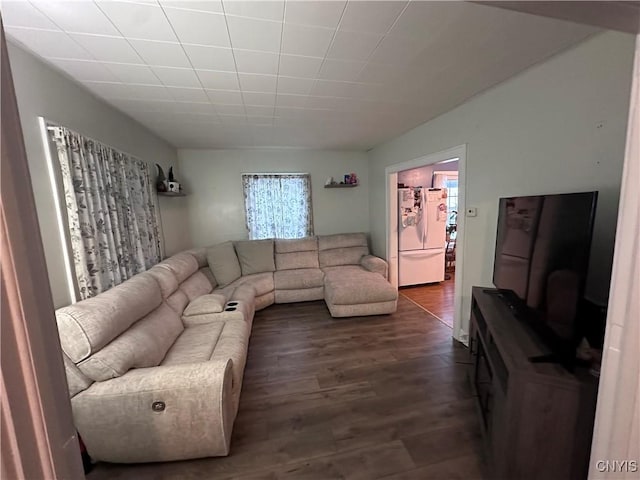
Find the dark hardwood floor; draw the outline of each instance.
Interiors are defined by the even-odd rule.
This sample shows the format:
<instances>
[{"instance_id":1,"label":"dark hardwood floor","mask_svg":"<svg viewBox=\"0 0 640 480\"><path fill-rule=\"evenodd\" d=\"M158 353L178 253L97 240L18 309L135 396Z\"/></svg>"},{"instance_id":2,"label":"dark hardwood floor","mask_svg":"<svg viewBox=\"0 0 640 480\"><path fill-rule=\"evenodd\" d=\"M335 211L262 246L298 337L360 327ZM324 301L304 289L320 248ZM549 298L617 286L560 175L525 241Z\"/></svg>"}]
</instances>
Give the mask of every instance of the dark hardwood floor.
<instances>
[{"instance_id":1,"label":"dark hardwood floor","mask_svg":"<svg viewBox=\"0 0 640 480\"><path fill-rule=\"evenodd\" d=\"M467 349L451 339L451 329L400 295L397 313L390 315L332 320L323 301L272 306L256 314L251 338L240 407L233 433L231 454L226 457L157 464L130 465L98 464L88 476L88 480L119 479L473 479L484 477L478 419L466 377Z\"/></svg>"},{"instance_id":2,"label":"dark hardwood floor","mask_svg":"<svg viewBox=\"0 0 640 480\"><path fill-rule=\"evenodd\" d=\"M433 284L404 287L399 288L400 294L405 296L435 316L451 328L453 328L455 275L452 271L447 274L450 278L442 282Z\"/></svg>"}]
</instances>

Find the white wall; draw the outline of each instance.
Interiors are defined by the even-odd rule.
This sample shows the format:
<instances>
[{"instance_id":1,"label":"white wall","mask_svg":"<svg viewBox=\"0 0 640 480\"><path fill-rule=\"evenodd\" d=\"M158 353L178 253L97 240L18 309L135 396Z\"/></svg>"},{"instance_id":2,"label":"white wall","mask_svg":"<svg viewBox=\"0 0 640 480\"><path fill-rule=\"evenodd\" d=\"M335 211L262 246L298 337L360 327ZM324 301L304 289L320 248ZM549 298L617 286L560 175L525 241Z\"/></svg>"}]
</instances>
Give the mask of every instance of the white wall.
<instances>
[{"instance_id":1,"label":"white wall","mask_svg":"<svg viewBox=\"0 0 640 480\"><path fill-rule=\"evenodd\" d=\"M363 152L317 151L290 149L238 150L181 150L177 151L180 159L181 173L187 196L191 236L196 246L205 246L228 240L247 238L241 178L241 173L267 173L274 172L311 173L312 197L315 234L369 231L369 185L367 155ZM360 185L356 188L324 189L326 177L333 176L337 182L343 175L352 172L358 174ZM381 211L384 217L384 207Z\"/></svg>"},{"instance_id":2,"label":"white wall","mask_svg":"<svg viewBox=\"0 0 640 480\"><path fill-rule=\"evenodd\" d=\"M434 171L458 171L458 161L449 161L451 162L439 163L407 170L399 171L398 174L398 183L402 183L407 186L417 186L430 187L432 186L433 174Z\"/></svg>"},{"instance_id":3,"label":"white wall","mask_svg":"<svg viewBox=\"0 0 640 480\"><path fill-rule=\"evenodd\" d=\"M624 150L634 45L634 36L609 32L591 38L581 44L542 63L474 98L453 110L409 132L370 151L370 212L383 211L385 207L384 167L467 143L466 205L477 207L478 217L466 218L463 290L463 329L467 331L471 286L476 285L491 285L497 216L498 198L505 196L595 190L600 191L587 293L594 300L605 301L608 291ZM385 219L372 217L371 229L374 254L385 255Z\"/></svg>"},{"instance_id":4,"label":"white wall","mask_svg":"<svg viewBox=\"0 0 640 480\"><path fill-rule=\"evenodd\" d=\"M177 164L176 150L129 117L114 109L68 78L12 43L8 43L9 55L11 65L38 216L54 303L56 308L70 303L63 262L63 247L59 236L57 219L53 201L53 195L38 120L39 115L104 143L132 154L150 163L158 163L165 167ZM168 254L190 247L186 217L186 203L183 198L159 198L161 218L164 225L164 250Z\"/></svg>"}]
</instances>

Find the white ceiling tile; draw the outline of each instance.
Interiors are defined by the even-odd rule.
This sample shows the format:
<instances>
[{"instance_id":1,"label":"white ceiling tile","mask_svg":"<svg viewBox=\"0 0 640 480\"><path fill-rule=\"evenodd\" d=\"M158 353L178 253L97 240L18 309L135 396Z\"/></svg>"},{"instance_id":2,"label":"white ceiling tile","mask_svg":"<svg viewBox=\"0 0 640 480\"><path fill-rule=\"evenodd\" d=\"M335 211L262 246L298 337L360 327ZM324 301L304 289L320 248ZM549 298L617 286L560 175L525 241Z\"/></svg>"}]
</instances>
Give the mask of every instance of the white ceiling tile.
<instances>
[{"instance_id":1,"label":"white ceiling tile","mask_svg":"<svg viewBox=\"0 0 640 480\"><path fill-rule=\"evenodd\" d=\"M191 62L193 68L198 69L226 71L236 71L236 66L231 48L226 48L185 44L183 47Z\"/></svg>"},{"instance_id":2,"label":"white ceiling tile","mask_svg":"<svg viewBox=\"0 0 640 480\"><path fill-rule=\"evenodd\" d=\"M274 75L278 73L278 69L279 55L275 53L249 51L247 50L239 50L235 49L234 54L238 72L248 73L269 74L273 74Z\"/></svg>"},{"instance_id":3,"label":"white ceiling tile","mask_svg":"<svg viewBox=\"0 0 640 480\"><path fill-rule=\"evenodd\" d=\"M318 75L318 78L333 80L340 80L351 81L355 80L362 69L365 65L365 62L355 61L336 60L332 59L326 59L323 64Z\"/></svg>"},{"instance_id":4,"label":"white ceiling tile","mask_svg":"<svg viewBox=\"0 0 640 480\"><path fill-rule=\"evenodd\" d=\"M83 34L69 34L73 39L93 55L98 61L126 63L141 63L141 59L136 52L126 40L122 38L105 36L99 36Z\"/></svg>"},{"instance_id":5,"label":"white ceiling tile","mask_svg":"<svg viewBox=\"0 0 640 480\"><path fill-rule=\"evenodd\" d=\"M205 91L201 88L168 87L167 86L170 96L175 100L179 102L193 102L208 103L209 99Z\"/></svg>"},{"instance_id":6,"label":"white ceiling tile","mask_svg":"<svg viewBox=\"0 0 640 480\"><path fill-rule=\"evenodd\" d=\"M101 64L97 62L76 60L56 59L51 59L50 61L59 68L63 70L76 79L82 81L92 81L117 82L118 78L110 71Z\"/></svg>"},{"instance_id":7,"label":"white ceiling tile","mask_svg":"<svg viewBox=\"0 0 640 480\"><path fill-rule=\"evenodd\" d=\"M77 33L87 33L119 36L120 33L102 11L92 2L83 2L64 0L39 0L36 4L37 8L46 15L65 31Z\"/></svg>"},{"instance_id":8,"label":"white ceiling tile","mask_svg":"<svg viewBox=\"0 0 640 480\"><path fill-rule=\"evenodd\" d=\"M297 77L316 78L323 60L321 57L312 57L293 55L280 55L279 74L287 76Z\"/></svg>"},{"instance_id":9,"label":"white ceiling tile","mask_svg":"<svg viewBox=\"0 0 640 480\"><path fill-rule=\"evenodd\" d=\"M119 81L126 83L135 83L155 85L161 85L162 83L149 67L145 65L122 64L114 63L104 63L103 65L117 77Z\"/></svg>"},{"instance_id":10,"label":"white ceiling tile","mask_svg":"<svg viewBox=\"0 0 640 480\"><path fill-rule=\"evenodd\" d=\"M173 102L172 104L173 106L171 111L178 112L187 112L195 114L211 115L215 115L215 110L214 106L210 103L194 102L185 102L181 101L179 102Z\"/></svg>"},{"instance_id":11,"label":"white ceiling tile","mask_svg":"<svg viewBox=\"0 0 640 480\"><path fill-rule=\"evenodd\" d=\"M86 50L79 45L64 32L41 30L35 30L18 27L4 27L8 36L21 43L30 50L43 57L55 57L73 59L80 59L91 60L95 58Z\"/></svg>"},{"instance_id":12,"label":"white ceiling tile","mask_svg":"<svg viewBox=\"0 0 640 480\"><path fill-rule=\"evenodd\" d=\"M219 118L223 125L246 125L247 121L245 114L239 115L229 115L219 114ZM235 130L231 135L238 133Z\"/></svg>"},{"instance_id":13,"label":"white ceiling tile","mask_svg":"<svg viewBox=\"0 0 640 480\"><path fill-rule=\"evenodd\" d=\"M328 1L289 1L286 6L285 23L308 25L336 28L340 19L346 3L345 1Z\"/></svg>"},{"instance_id":14,"label":"white ceiling tile","mask_svg":"<svg viewBox=\"0 0 640 480\"><path fill-rule=\"evenodd\" d=\"M133 98L144 100L173 100L167 88L163 86L147 85L128 85L129 95Z\"/></svg>"},{"instance_id":15,"label":"white ceiling tile","mask_svg":"<svg viewBox=\"0 0 640 480\"><path fill-rule=\"evenodd\" d=\"M153 67L152 69L165 86L186 87L201 87L199 80L195 73L192 69L167 67Z\"/></svg>"},{"instance_id":16,"label":"white ceiling tile","mask_svg":"<svg viewBox=\"0 0 640 480\"><path fill-rule=\"evenodd\" d=\"M359 74L356 79L357 81L373 83L385 83L393 81L402 75L402 70L395 66L385 64L367 63Z\"/></svg>"},{"instance_id":17,"label":"white ceiling tile","mask_svg":"<svg viewBox=\"0 0 640 480\"><path fill-rule=\"evenodd\" d=\"M275 106L275 101L276 95L273 93L244 92L243 92L242 96L244 100L245 105L256 105Z\"/></svg>"},{"instance_id":18,"label":"white ceiling tile","mask_svg":"<svg viewBox=\"0 0 640 480\"><path fill-rule=\"evenodd\" d=\"M424 44L413 39L387 35L389 36L385 36L371 56L369 60L374 63L395 65L399 66L403 66L411 62L424 48Z\"/></svg>"},{"instance_id":19,"label":"white ceiling tile","mask_svg":"<svg viewBox=\"0 0 640 480\"><path fill-rule=\"evenodd\" d=\"M356 32L350 32L338 30L331 46L327 54L328 58L351 60L367 60L382 38L382 35Z\"/></svg>"},{"instance_id":20,"label":"white ceiling tile","mask_svg":"<svg viewBox=\"0 0 640 480\"><path fill-rule=\"evenodd\" d=\"M228 15L232 15L278 21L283 21L284 1L274 1L270 0L250 1L224 0L223 2L225 13Z\"/></svg>"},{"instance_id":21,"label":"white ceiling tile","mask_svg":"<svg viewBox=\"0 0 640 480\"><path fill-rule=\"evenodd\" d=\"M282 32L282 22L264 21L241 17L227 17L228 27L233 48L274 52L276 53L280 51L280 44Z\"/></svg>"},{"instance_id":22,"label":"white ceiling tile","mask_svg":"<svg viewBox=\"0 0 640 480\"><path fill-rule=\"evenodd\" d=\"M295 94L304 95L308 94L311 90L315 82L315 79L301 78L296 78L290 77L280 76L278 80L278 94Z\"/></svg>"},{"instance_id":23,"label":"white ceiling tile","mask_svg":"<svg viewBox=\"0 0 640 480\"><path fill-rule=\"evenodd\" d=\"M472 6L463 2L419 2L412 1L407 7L392 28L389 33L394 35L419 39L437 39L439 33L454 28L455 20L458 16L463 15L465 11L469 11Z\"/></svg>"},{"instance_id":24,"label":"white ceiling tile","mask_svg":"<svg viewBox=\"0 0 640 480\"><path fill-rule=\"evenodd\" d=\"M241 88L243 91L275 93L276 89L277 76L273 75L266 75L250 74L238 73Z\"/></svg>"},{"instance_id":25,"label":"white ceiling tile","mask_svg":"<svg viewBox=\"0 0 640 480\"><path fill-rule=\"evenodd\" d=\"M161 66L182 67L187 68L191 66L188 59L180 45L176 43L159 42L142 40L131 40L131 44L147 64Z\"/></svg>"},{"instance_id":26,"label":"white ceiling tile","mask_svg":"<svg viewBox=\"0 0 640 480\"><path fill-rule=\"evenodd\" d=\"M159 0L160 5L164 7L169 7L214 13L223 13L222 2L219 0L193 1L183 0L174 1L166 0Z\"/></svg>"},{"instance_id":27,"label":"white ceiling tile","mask_svg":"<svg viewBox=\"0 0 640 480\"><path fill-rule=\"evenodd\" d=\"M245 116L245 109L244 105L220 104L215 104L215 110L218 114L227 115L240 115Z\"/></svg>"},{"instance_id":28,"label":"white ceiling tile","mask_svg":"<svg viewBox=\"0 0 640 480\"><path fill-rule=\"evenodd\" d=\"M231 90L239 90L238 78L236 73L204 70L197 70L197 73L204 88L210 89Z\"/></svg>"},{"instance_id":29,"label":"white ceiling tile","mask_svg":"<svg viewBox=\"0 0 640 480\"><path fill-rule=\"evenodd\" d=\"M334 97L326 97L308 96L304 107L315 109L334 109L338 110L346 99L342 98Z\"/></svg>"},{"instance_id":30,"label":"white ceiling tile","mask_svg":"<svg viewBox=\"0 0 640 480\"><path fill-rule=\"evenodd\" d=\"M169 8L164 9L181 43L184 43L224 47L230 47L229 38L227 27L224 16L219 14L200 12Z\"/></svg>"},{"instance_id":31,"label":"white ceiling tile","mask_svg":"<svg viewBox=\"0 0 640 480\"><path fill-rule=\"evenodd\" d=\"M2 1L2 17L4 27L25 27L41 29L59 30L61 29L33 5L24 1Z\"/></svg>"},{"instance_id":32,"label":"white ceiling tile","mask_svg":"<svg viewBox=\"0 0 640 480\"><path fill-rule=\"evenodd\" d=\"M286 107L305 107L308 96L299 94L284 94L278 93L276 100L276 105Z\"/></svg>"},{"instance_id":33,"label":"white ceiling tile","mask_svg":"<svg viewBox=\"0 0 640 480\"><path fill-rule=\"evenodd\" d=\"M238 104L238 105L243 103L241 91L232 91L218 90L206 89L207 94L212 103L217 104Z\"/></svg>"},{"instance_id":34,"label":"white ceiling tile","mask_svg":"<svg viewBox=\"0 0 640 480\"><path fill-rule=\"evenodd\" d=\"M113 23L124 37L149 40L168 41L176 41L175 35L162 9L157 5L141 4L113 1L101 1L96 4Z\"/></svg>"},{"instance_id":35,"label":"white ceiling tile","mask_svg":"<svg viewBox=\"0 0 640 480\"><path fill-rule=\"evenodd\" d=\"M312 89L310 93L314 96L344 97L348 97L352 96L354 91L357 87L358 84L353 83L327 80L318 80Z\"/></svg>"},{"instance_id":36,"label":"white ceiling tile","mask_svg":"<svg viewBox=\"0 0 640 480\"><path fill-rule=\"evenodd\" d=\"M265 106L247 105L245 108L247 116L264 116L262 117L272 116L274 111L273 107L269 106Z\"/></svg>"},{"instance_id":37,"label":"white ceiling tile","mask_svg":"<svg viewBox=\"0 0 640 480\"><path fill-rule=\"evenodd\" d=\"M88 89L102 97L110 99L116 98L119 99L130 97L130 93L129 86L126 84L115 82L97 82L87 81L83 83ZM126 110L129 111L137 109L142 110L154 110L153 106L146 104L138 105L140 104L128 105L120 104L120 102L116 102L118 108L122 108L126 106Z\"/></svg>"},{"instance_id":38,"label":"white ceiling tile","mask_svg":"<svg viewBox=\"0 0 640 480\"><path fill-rule=\"evenodd\" d=\"M405 7L408 2L404 1L374 1L370 2L356 1L350 1L347 5L344 14L340 23L340 30L380 34L386 34Z\"/></svg>"},{"instance_id":39,"label":"white ceiling tile","mask_svg":"<svg viewBox=\"0 0 640 480\"><path fill-rule=\"evenodd\" d=\"M334 33L333 29L317 27L296 25L285 23L283 32L282 53L286 54L301 55L316 57L324 57L326 53Z\"/></svg>"}]
</instances>

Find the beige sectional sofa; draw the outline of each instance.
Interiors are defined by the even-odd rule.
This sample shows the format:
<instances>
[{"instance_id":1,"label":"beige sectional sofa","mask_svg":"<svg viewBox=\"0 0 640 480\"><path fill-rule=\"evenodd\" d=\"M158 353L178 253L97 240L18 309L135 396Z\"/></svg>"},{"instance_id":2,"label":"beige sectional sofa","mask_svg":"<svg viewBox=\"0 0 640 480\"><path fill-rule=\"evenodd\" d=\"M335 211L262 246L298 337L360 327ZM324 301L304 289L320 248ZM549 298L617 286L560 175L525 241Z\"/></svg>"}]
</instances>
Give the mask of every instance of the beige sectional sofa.
<instances>
[{"instance_id":1,"label":"beige sectional sofa","mask_svg":"<svg viewBox=\"0 0 640 480\"><path fill-rule=\"evenodd\" d=\"M57 310L56 315L75 423L92 459L113 462L150 462L225 455L229 453L231 431L237 412L254 312L272 304L324 299L332 316L341 317L392 313L396 310L397 292L386 280L386 261L370 255L365 234L340 234L293 240L238 241L182 252L167 259L152 268L97 296Z\"/></svg>"}]
</instances>

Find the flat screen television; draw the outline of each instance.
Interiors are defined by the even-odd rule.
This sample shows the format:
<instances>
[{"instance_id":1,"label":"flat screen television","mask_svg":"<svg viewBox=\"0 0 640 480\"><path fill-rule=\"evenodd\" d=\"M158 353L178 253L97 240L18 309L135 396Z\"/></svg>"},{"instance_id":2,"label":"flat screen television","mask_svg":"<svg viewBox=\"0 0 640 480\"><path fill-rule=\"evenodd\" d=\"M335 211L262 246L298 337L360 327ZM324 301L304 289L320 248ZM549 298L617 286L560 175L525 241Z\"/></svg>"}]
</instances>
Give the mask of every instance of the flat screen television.
<instances>
[{"instance_id":1,"label":"flat screen television","mask_svg":"<svg viewBox=\"0 0 640 480\"><path fill-rule=\"evenodd\" d=\"M575 193L500 198L493 276L493 282L517 315L527 321L552 350L554 355L564 362L569 357L575 357L575 349L581 338L581 326L577 318L578 307L584 293L598 192Z\"/></svg>"}]
</instances>

